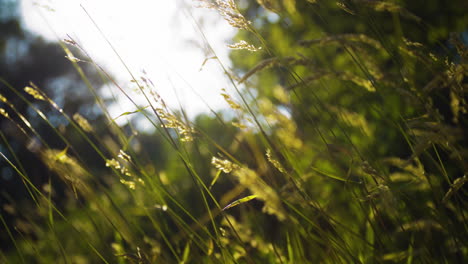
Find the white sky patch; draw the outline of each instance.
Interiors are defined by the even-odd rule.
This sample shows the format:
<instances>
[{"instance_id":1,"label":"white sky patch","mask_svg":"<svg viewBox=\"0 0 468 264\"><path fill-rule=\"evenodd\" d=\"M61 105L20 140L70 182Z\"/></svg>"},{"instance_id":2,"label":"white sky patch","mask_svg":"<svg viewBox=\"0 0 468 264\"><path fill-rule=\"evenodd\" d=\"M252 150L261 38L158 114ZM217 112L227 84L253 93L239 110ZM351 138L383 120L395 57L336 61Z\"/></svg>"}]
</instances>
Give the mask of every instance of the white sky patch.
<instances>
[{"instance_id":1,"label":"white sky patch","mask_svg":"<svg viewBox=\"0 0 468 264\"><path fill-rule=\"evenodd\" d=\"M220 95L221 88L230 88L230 83L215 60L208 61L200 72L201 66L205 58L214 56L204 51L202 37L195 24L188 14L204 21L202 24L203 32L214 49L218 57L226 67L230 66L227 44L231 44L236 31L214 11L203 9L193 9L189 12L181 5L185 2L190 7L196 1L184 0L80 0L48 0L41 1L23 0L22 7L23 22L28 29L52 41L67 39L67 34L80 44L92 58L116 79L117 83L132 95L143 106L147 105L142 97L130 92L135 85L130 82L131 76L86 13L88 13L114 47L136 78L141 77L143 69L155 85L158 92L172 109L179 108L179 100L186 112L192 117L202 112L208 112L209 108L203 103L202 98L215 110L228 107ZM124 112L137 109L125 98L119 95L118 105L111 108L111 116L117 116ZM121 118L121 123L126 118ZM119 91L112 87L113 91Z\"/></svg>"}]
</instances>

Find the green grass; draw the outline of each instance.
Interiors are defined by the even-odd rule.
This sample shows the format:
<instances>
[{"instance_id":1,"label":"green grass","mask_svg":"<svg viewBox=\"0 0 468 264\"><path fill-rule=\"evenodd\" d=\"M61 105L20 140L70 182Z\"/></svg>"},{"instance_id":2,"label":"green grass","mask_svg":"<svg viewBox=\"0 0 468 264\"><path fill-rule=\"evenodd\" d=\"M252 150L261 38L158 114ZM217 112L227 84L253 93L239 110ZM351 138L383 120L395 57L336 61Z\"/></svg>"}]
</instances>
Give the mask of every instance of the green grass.
<instances>
[{"instance_id":1,"label":"green grass","mask_svg":"<svg viewBox=\"0 0 468 264\"><path fill-rule=\"evenodd\" d=\"M433 54L428 43L416 43L404 39L401 23L409 21L429 32L416 14L394 4L360 6L351 1L340 8L322 1L297 1L296 6L289 0L274 8L280 15L280 22L258 28L229 1L227 6L212 6L232 25L240 29L238 36L263 49L253 51L250 45L232 52L234 72L214 58L231 79L233 94L218 89L232 109L187 119L184 112L174 112L168 109L146 77L132 76L148 106L135 105L137 111L124 113L118 118L145 118L155 127L155 134L136 131L131 123L121 128L108 113L104 101L83 72L80 61L71 61L103 113L101 120L91 121L60 108L41 88L33 85L25 92L10 86L2 78L1 82L38 115L35 125L50 128L59 144L51 146L43 136L7 98L0 97L4 104L2 116L9 119L26 139L37 138L41 144L34 154L49 170L47 184L39 187L29 179L28 172L1 130L3 150L1 156L21 178L30 196L26 204L10 203L18 212L15 222L6 222L1 214L2 225L12 244L10 250L1 252L2 262L13 263L462 263L467 261L468 249L466 198L467 152L466 47L455 35L451 39L455 56L441 57ZM325 31L319 35L316 29L336 19L356 21L356 32ZM100 65L95 66L102 78L134 103L134 95L123 89ZM68 124L64 130L52 125L48 115L61 114ZM71 57L70 49L63 43L64 52ZM307 20L315 14L321 22ZM72 39L68 44L81 48ZM387 24L393 27L388 34Z\"/></svg>"}]
</instances>

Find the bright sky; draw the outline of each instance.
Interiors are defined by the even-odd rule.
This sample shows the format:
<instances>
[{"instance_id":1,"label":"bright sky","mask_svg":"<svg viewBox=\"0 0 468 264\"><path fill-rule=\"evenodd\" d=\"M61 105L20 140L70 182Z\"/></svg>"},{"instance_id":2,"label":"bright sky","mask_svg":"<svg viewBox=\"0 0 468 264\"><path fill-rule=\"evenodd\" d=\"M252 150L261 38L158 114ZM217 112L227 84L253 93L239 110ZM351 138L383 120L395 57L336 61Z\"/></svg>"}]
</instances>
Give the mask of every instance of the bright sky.
<instances>
[{"instance_id":1,"label":"bright sky","mask_svg":"<svg viewBox=\"0 0 468 264\"><path fill-rule=\"evenodd\" d=\"M54 41L65 39L68 34L82 46L93 58L98 63L116 78L119 84L131 91L132 84L130 75L87 15L85 9L115 48L135 76L142 76L142 70L146 71L149 77L157 87L157 91L171 108L178 108L177 94L184 108L192 117L201 112L208 112L209 110L200 97L216 110L227 106L220 95L221 88L229 88L229 84L216 61L210 60L200 69L205 58L214 56L204 52L201 35L189 14L202 19L203 32L226 67L230 65L227 44L231 44L235 31L215 11L202 9L186 9L182 4L194 6L195 1L187 0L22 0L22 12L25 25L32 31ZM122 97L118 105L111 109L112 115L116 116L126 111L132 111L136 108Z\"/></svg>"}]
</instances>

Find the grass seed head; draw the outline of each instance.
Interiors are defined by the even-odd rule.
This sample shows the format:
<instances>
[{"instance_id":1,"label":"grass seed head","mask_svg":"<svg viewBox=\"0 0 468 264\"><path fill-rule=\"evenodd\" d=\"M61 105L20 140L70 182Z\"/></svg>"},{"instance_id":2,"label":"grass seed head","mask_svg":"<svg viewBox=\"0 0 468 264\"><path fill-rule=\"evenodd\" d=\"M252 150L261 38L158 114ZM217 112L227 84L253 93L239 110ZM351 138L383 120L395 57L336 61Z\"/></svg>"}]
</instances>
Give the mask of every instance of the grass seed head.
<instances>
[{"instance_id":1,"label":"grass seed head","mask_svg":"<svg viewBox=\"0 0 468 264\"><path fill-rule=\"evenodd\" d=\"M285 171L281 164L276 160L272 157L271 152L271 150L269 149L267 149L266 154L268 161L279 171L283 173L285 173Z\"/></svg>"},{"instance_id":2,"label":"grass seed head","mask_svg":"<svg viewBox=\"0 0 468 264\"><path fill-rule=\"evenodd\" d=\"M9 101L5 98L7 97L4 97L1 93L0 95L0 102L6 103Z\"/></svg>"},{"instance_id":3,"label":"grass seed head","mask_svg":"<svg viewBox=\"0 0 468 264\"><path fill-rule=\"evenodd\" d=\"M217 0L213 1L205 0L198 0L199 7L217 10L222 17L233 27L246 30L250 30L250 26L251 22L246 19L239 11L236 4L233 0Z\"/></svg>"},{"instance_id":4,"label":"grass seed head","mask_svg":"<svg viewBox=\"0 0 468 264\"><path fill-rule=\"evenodd\" d=\"M4 108L0 108L0 115L4 116L5 118L9 118L9 115Z\"/></svg>"},{"instance_id":5,"label":"grass seed head","mask_svg":"<svg viewBox=\"0 0 468 264\"><path fill-rule=\"evenodd\" d=\"M93 127L90 124L87 119L82 116L78 113L75 113L73 116L73 118L82 129L87 132L91 132L93 131Z\"/></svg>"},{"instance_id":6,"label":"grass seed head","mask_svg":"<svg viewBox=\"0 0 468 264\"><path fill-rule=\"evenodd\" d=\"M265 204L262 210L264 212L271 215L275 215L278 219L278 220L282 221L286 219L286 213L283 207L281 200L276 191L262 180L255 171L247 168L242 168L235 170L233 174L238 178L240 184L244 186L250 190L252 194L257 196L257 198L265 202Z\"/></svg>"},{"instance_id":7,"label":"grass seed head","mask_svg":"<svg viewBox=\"0 0 468 264\"><path fill-rule=\"evenodd\" d=\"M226 46L232 49L246 50L254 52L258 51L262 49L262 47L258 47L258 48L253 45L250 44L243 40L242 40L239 42L234 44L228 45Z\"/></svg>"},{"instance_id":8,"label":"grass seed head","mask_svg":"<svg viewBox=\"0 0 468 264\"><path fill-rule=\"evenodd\" d=\"M37 90L36 89L29 86L26 86L24 89L24 91L36 99L39 100L45 101L45 99L41 93Z\"/></svg>"},{"instance_id":9,"label":"grass seed head","mask_svg":"<svg viewBox=\"0 0 468 264\"><path fill-rule=\"evenodd\" d=\"M224 160L214 157L213 156L211 163L216 169L221 170L225 173L229 173L239 168L239 166L226 159Z\"/></svg>"},{"instance_id":10,"label":"grass seed head","mask_svg":"<svg viewBox=\"0 0 468 264\"><path fill-rule=\"evenodd\" d=\"M166 122L160 126L163 126L161 127L172 128L177 129L180 135L180 140L184 142L188 142L193 141L193 133L195 133L195 130L191 127L187 125L182 122L174 115L168 112L162 108L157 108L156 111L160 119Z\"/></svg>"},{"instance_id":11,"label":"grass seed head","mask_svg":"<svg viewBox=\"0 0 468 264\"><path fill-rule=\"evenodd\" d=\"M241 109L240 105L235 102L234 101L231 96L227 93L226 89L223 88L222 90L223 92L221 94L225 100L229 105L232 109L237 110L237 109Z\"/></svg>"}]
</instances>

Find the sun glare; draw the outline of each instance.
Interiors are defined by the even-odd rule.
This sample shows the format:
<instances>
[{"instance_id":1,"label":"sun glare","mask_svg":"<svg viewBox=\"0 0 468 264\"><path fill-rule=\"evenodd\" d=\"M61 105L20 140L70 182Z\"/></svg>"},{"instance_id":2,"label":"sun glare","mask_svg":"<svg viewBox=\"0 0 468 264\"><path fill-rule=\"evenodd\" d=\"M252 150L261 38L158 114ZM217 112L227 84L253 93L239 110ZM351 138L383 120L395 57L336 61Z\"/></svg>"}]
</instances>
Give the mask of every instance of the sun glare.
<instances>
[{"instance_id":1,"label":"sun glare","mask_svg":"<svg viewBox=\"0 0 468 264\"><path fill-rule=\"evenodd\" d=\"M117 0L83 1L73 0L67 1L51 0L47 1L23 1L22 6L23 24L31 31L50 41L55 41L72 38L101 66L112 75L121 86L131 92L135 85L131 81L133 75L136 79L145 74L155 84L157 91L171 108L175 109L181 106L192 117L199 113L210 111L204 102L209 102L209 106L214 109L220 109L227 106L220 96L220 89L229 85L220 67L213 61L203 61L215 55L229 67L228 50L227 46L236 31L211 10L193 8L193 1L160 0L162 1L147 0L123 1ZM120 95L111 115L119 116L122 112L136 110L134 106ZM200 27L216 54L209 52L200 32ZM104 91L111 88L104 88L103 93L110 95L111 91ZM146 105L142 99L141 106Z\"/></svg>"}]
</instances>

